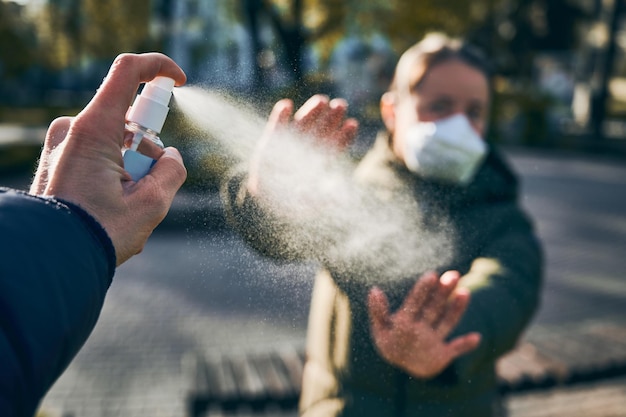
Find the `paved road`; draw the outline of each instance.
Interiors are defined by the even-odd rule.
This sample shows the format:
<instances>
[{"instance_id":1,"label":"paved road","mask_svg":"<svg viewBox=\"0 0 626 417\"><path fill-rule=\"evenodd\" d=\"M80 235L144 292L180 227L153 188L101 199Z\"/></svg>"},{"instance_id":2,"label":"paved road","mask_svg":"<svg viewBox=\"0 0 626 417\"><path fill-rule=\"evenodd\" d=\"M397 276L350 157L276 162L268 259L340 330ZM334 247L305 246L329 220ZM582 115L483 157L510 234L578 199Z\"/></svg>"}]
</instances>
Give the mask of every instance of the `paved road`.
<instances>
[{"instance_id":1,"label":"paved road","mask_svg":"<svg viewBox=\"0 0 626 417\"><path fill-rule=\"evenodd\" d=\"M215 352L262 349L284 344L303 346L313 265L274 265L258 257L227 231L197 232L166 228L154 234L143 253L120 268L110 290L99 323L84 348L44 401L43 408L54 416L97 417L120 416L183 417L185 381L181 373L181 360L188 351ZM510 154L523 179L523 203L536 219L539 233L546 245L548 266L543 305L531 328L544 331L553 326L597 320L626 323L626 282L622 275L626 267L626 162L516 151ZM609 406L626 407L626 387L624 379L597 386L553 391L547 393L513 398L510 402L512 416L605 416L622 414L598 414L598 403L593 403L586 411L581 396L608 399ZM582 405L563 414L557 410L574 399Z\"/></svg>"},{"instance_id":2,"label":"paved road","mask_svg":"<svg viewBox=\"0 0 626 417\"><path fill-rule=\"evenodd\" d=\"M518 170L523 176L523 202L536 220L539 233L546 247L548 279L544 294L545 301L537 320L541 324L559 323L582 320L592 316L598 318L614 316L623 304L626 296L626 278L621 277L625 267L626 243L626 161L611 162L575 157L541 157L517 154L513 161Z\"/></svg>"},{"instance_id":3,"label":"paved road","mask_svg":"<svg viewBox=\"0 0 626 417\"><path fill-rule=\"evenodd\" d=\"M626 329L626 278L624 274L626 263L626 161L559 155L542 155L520 152L512 154L512 161L523 177L523 202L535 219L540 236L545 245L547 260L547 278L540 310L529 330L529 338L565 326L592 326L598 323L614 323ZM510 417L626 417L626 377L589 384L510 397L508 402Z\"/></svg>"}]
</instances>

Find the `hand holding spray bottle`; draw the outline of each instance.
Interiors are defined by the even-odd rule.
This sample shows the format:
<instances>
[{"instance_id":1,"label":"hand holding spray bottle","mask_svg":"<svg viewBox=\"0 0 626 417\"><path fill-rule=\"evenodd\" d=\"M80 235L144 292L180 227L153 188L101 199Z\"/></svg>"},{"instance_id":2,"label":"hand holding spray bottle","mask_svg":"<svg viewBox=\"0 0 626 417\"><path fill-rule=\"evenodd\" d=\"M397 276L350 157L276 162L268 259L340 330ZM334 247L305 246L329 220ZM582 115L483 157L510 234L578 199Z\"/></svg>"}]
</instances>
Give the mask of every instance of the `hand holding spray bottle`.
<instances>
[{"instance_id":1,"label":"hand holding spray bottle","mask_svg":"<svg viewBox=\"0 0 626 417\"><path fill-rule=\"evenodd\" d=\"M159 76L146 83L142 91L136 98L127 115L126 130L133 133L132 140L125 142L123 151L124 167L134 181L138 181L148 173L153 165L163 152L164 146L159 136L169 110L168 106L175 83L174 79L167 77Z\"/></svg>"}]
</instances>

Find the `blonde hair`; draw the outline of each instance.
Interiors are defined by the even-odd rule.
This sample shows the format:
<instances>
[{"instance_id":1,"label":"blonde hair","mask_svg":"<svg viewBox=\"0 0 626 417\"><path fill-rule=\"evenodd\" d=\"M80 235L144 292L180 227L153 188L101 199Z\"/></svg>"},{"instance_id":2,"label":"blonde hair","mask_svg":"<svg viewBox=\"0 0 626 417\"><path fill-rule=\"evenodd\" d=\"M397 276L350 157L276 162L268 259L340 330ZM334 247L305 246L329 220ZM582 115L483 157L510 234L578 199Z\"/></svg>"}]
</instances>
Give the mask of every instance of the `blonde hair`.
<instances>
[{"instance_id":1,"label":"blonde hair","mask_svg":"<svg viewBox=\"0 0 626 417\"><path fill-rule=\"evenodd\" d=\"M420 41L412 46L403 53L397 63L393 78L388 91L399 93L409 93L418 89L429 70L438 64L453 59L457 59L477 69L484 74L487 80L491 79L491 68L484 54L475 47L458 38L451 38L442 33L434 32L427 35Z\"/></svg>"}]
</instances>

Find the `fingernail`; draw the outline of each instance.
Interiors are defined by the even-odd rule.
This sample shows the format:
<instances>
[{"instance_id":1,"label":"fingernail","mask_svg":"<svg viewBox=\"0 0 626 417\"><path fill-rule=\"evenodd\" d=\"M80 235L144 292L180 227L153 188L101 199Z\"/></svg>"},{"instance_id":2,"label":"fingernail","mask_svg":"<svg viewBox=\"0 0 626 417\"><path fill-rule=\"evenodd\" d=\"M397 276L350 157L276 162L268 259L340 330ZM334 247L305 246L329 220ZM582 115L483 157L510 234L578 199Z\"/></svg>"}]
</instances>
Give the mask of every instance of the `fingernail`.
<instances>
[{"instance_id":1,"label":"fingernail","mask_svg":"<svg viewBox=\"0 0 626 417\"><path fill-rule=\"evenodd\" d=\"M329 105L331 109L346 108L348 107L348 104L346 100L341 98L335 98L330 101Z\"/></svg>"},{"instance_id":2,"label":"fingernail","mask_svg":"<svg viewBox=\"0 0 626 417\"><path fill-rule=\"evenodd\" d=\"M434 271L430 271L425 273L425 276L422 277L434 283L439 280L439 278L438 274Z\"/></svg>"},{"instance_id":3,"label":"fingernail","mask_svg":"<svg viewBox=\"0 0 626 417\"><path fill-rule=\"evenodd\" d=\"M164 149L164 156L170 157L176 160L181 164L184 165L184 163L181 155L177 149L172 147L168 147Z\"/></svg>"},{"instance_id":4,"label":"fingernail","mask_svg":"<svg viewBox=\"0 0 626 417\"><path fill-rule=\"evenodd\" d=\"M453 271L447 271L441 276L440 280L441 284L446 285L446 286L451 284L451 283L457 279L457 273Z\"/></svg>"}]
</instances>

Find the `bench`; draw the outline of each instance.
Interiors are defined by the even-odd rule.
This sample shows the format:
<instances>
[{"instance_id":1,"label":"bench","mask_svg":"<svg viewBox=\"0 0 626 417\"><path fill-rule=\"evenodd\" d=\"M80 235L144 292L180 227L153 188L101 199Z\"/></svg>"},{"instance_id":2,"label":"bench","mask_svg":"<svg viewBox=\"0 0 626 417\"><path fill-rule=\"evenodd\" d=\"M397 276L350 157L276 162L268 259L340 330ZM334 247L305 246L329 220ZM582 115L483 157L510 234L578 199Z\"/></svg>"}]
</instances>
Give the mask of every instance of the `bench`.
<instances>
[{"instance_id":1,"label":"bench","mask_svg":"<svg viewBox=\"0 0 626 417\"><path fill-rule=\"evenodd\" d=\"M188 417L207 417L211 415L211 410L224 414L237 414L242 409L248 409L251 414L260 415L268 409L274 410L296 410L299 398L304 360L304 351L286 346L267 352L225 355L221 357L204 357L197 355L188 358L186 374L191 386L187 393Z\"/></svg>"},{"instance_id":2,"label":"bench","mask_svg":"<svg viewBox=\"0 0 626 417\"><path fill-rule=\"evenodd\" d=\"M220 415L278 415L292 411L290 415L295 416L301 385L304 351L287 346L267 352L255 352L221 355L193 355L187 359L186 369L189 386L187 393L187 411L189 417L210 417ZM500 393L504 395L594 381L626 374L626 326L598 321L579 324L532 328L516 348L498 361L497 366Z\"/></svg>"}]
</instances>

